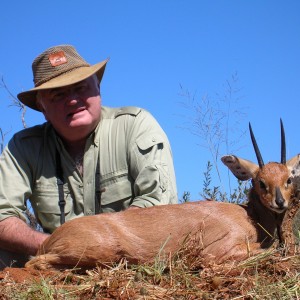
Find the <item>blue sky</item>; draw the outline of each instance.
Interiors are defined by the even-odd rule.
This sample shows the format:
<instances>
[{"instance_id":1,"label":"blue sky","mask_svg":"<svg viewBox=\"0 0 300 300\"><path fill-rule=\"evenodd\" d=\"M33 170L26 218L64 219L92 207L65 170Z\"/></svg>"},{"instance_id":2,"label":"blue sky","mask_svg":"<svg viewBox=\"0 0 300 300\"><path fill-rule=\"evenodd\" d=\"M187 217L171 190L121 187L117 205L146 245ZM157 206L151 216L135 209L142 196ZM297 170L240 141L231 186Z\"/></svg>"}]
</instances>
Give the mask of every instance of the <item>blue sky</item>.
<instances>
[{"instance_id":1,"label":"blue sky","mask_svg":"<svg viewBox=\"0 0 300 300\"><path fill-rule=\"evenodd\" d=\"M219 140L219 155L230 153L257 162L248 133L248 123L251 122L265 162L280 160L280 141L279 118L283 119L286 131L288 159L299 152L298 137L298 124L300 89L300 1L230 1L200 0L104 1L100 0L84 1L10 1L1 3L0 20L1 45L0 50L0 73L13 94L33 87L31 68L32 59L48 47L60 44L72 44L87 61L92 64L110 58L102 84L102 100L104 105L117 106L133 105L142 107L150 111L157 119L169 137L173 151L179 198L184 191L190 191L192 200L199 199L203 186L203 176L208 160L213 161L211 151L206 147L207 141L190 132L196 129L192 123L196 112L185 108L190 99L182 94L188 93L201 108L205 98L213 108L214 118L218 119L217 110L227 114L221 129L225 132L228 128L227 144ZM19 111L13 107L9 107L10 101L4 89L0 89L0 126L5 134L5 144L11 138L12 134L22 128ZM26 116L27 126L45 122L41 114L28 109ZM218 161L223 187L226 191L229 186L227 169ZM220 185L214 169L214 185ZM240 134L246 131L241 139Z\"/></svg>"}]
</instances>

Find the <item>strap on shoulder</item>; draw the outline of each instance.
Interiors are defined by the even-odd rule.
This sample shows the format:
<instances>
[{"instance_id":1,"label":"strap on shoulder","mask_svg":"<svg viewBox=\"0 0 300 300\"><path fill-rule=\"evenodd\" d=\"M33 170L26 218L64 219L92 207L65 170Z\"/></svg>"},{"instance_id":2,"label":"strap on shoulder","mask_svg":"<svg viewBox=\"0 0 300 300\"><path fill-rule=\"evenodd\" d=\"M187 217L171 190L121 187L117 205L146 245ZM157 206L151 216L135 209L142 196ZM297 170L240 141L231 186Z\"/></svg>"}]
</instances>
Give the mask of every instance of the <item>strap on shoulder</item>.
<instances>
[{"instance_id":1,"label":"strap on shoulder","mask_svg":"<svg viewBox=\"0 0 300 300\"><path fill-rule=\"evenodd\" d=\"M118 117L125 114L135 115L135 116L139 114L141 112L141 108L132 106L125 106L127 107L122 107L118 109L115 115L117 117Z\"/></svg>"}]
</instances>

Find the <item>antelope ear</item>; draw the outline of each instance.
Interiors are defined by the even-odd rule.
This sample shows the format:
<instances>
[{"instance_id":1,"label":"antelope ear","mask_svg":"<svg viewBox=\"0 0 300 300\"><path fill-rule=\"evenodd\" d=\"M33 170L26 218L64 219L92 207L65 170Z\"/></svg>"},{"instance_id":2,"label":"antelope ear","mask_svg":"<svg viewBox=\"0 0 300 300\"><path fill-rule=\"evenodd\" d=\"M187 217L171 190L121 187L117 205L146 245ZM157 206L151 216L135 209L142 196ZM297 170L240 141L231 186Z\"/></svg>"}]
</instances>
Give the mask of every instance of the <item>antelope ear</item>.
<instances>
[{"instance_id":1,"label":"antelope ear","mask_svg":"<svg viewBox=\"0 0 300 300\"><path fill-rule=\"evenodd\" d=\"M231 155L226 155L222 157L221 158L222 162L228 167L235 177L239 179L240 180L244 181L255 177L259 169L259 166L251 161L236 157L237 156Z\"/></svg>"},{"instance_id":2,"label":"antelope ear","mask_svg":"<svg viewBox=\"0 0 300 300\"><path fill-rule=\"evenodd\" d=\"M297 154L297 155L287 161L286 164L288 168L291 172L293 176L300 176L300 154Z\"/></svg>"},{"instance_id":3,"label":"antelope ear","mask_svg":"<svg viewBox=\"0 0 300 300\"><path fill-rule=\"evenodd\" d=\"M296 190L300 190L300 154L297 154L297 155L287 161L286 164L291 173L292 179Z\"/></svg>"}]
</instances>

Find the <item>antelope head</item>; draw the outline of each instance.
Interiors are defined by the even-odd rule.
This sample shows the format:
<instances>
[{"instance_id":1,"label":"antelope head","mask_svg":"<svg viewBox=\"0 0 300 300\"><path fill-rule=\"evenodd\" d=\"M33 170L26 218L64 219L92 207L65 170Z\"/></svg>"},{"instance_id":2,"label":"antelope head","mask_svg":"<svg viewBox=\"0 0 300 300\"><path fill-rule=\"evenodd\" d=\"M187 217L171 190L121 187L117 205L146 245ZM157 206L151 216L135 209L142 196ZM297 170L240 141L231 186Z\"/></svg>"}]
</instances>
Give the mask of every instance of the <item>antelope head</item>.
<instances>
[{"instance_id":1,"label":"antelope head","mask_svg":"<svg viewBox=\"0 0 300 300\"><path fill-rule=\"evenodd\" d=\"M300 153L288 161L286 161L286 150L285 135L282 120L280 120L281 132L281 163L274 162L264 163L251 127L250 122L249 125L250 135L257 159L258 165L252 162L232 155L226 155L221 158L222 161L238 179L244 181L252 178L252 188L249 195L249 200L250 202L253 193L258 196L262 204L270 210L278 213L282 213L288 208L291 198L295 192L295 178L299 176L300 164Z\"/></svg>"}]
</instances>

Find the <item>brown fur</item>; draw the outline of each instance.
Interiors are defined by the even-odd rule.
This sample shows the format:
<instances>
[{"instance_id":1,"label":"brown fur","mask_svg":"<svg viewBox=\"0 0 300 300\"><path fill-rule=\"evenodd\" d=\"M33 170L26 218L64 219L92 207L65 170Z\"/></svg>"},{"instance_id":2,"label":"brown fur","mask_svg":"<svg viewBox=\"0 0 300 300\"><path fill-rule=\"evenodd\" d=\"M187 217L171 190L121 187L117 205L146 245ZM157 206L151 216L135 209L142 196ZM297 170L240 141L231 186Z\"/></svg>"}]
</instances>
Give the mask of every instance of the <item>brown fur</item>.
<instances>
[{"instance_id":1,"label":"brown fur","mask_svg":"<svg viewBox=\"0 0 300 300\"><path fill-rule=\"evenodd\" d=\"M55 231L44 243L39 251L38 256L27 264L27 266L50 267L60 267L60 265L93 267L97 264L111 264L125 258L131 263L152 261L166 242L162 252L166 254L173 253L180 249L185 238L189 235L201 232L202 253L199 254L220 262L229 257L236 259L242 255L247 257L247 242L257 242L257 236L256 231L247 216L247 212L243 207L232 204L201 201L178 205L155 206L151 208L78 218L66 223ZM240 220L240 222L232 222L232 220ZM258 245L253 245L255 249Z\"/></svg>"},{"instance_id":2,"label":"brown fur","mask_svg":"<svg viewBox=\"0 0 300 300\"><path fill-rule=\"evenodd\" d=\"M94 267L99 264L104 265L115 263L125 258L129 263L153 262L158 253L168 256L174 254L184 247L184 242L187 238L196 241L197 256L203 257L203 261L221 263L227 260L241 260L246 258L250 255L259 253L265 248L270 247L274 241L276 230L281 226L285 211L288 207L295 187L289 179L291 175L290 162L285 165L274 163L270 163L261 168L250 162L233 156L227 156L222 159L235 175L241 171L244 179L253 178L253 186L249 195L249 202L247 206L211 201L202 201L183 204L167 205L121 212L82 217L69 221L57 229L42 245L35 258L28 262L25 266L41 269L50 268L77 267ZM279 187L284 201L283 206L277 208L275 191L275 187ZM260 182L264 182L263 189Z\"/></svg>"}]
</instances>

